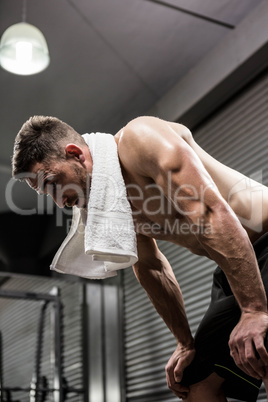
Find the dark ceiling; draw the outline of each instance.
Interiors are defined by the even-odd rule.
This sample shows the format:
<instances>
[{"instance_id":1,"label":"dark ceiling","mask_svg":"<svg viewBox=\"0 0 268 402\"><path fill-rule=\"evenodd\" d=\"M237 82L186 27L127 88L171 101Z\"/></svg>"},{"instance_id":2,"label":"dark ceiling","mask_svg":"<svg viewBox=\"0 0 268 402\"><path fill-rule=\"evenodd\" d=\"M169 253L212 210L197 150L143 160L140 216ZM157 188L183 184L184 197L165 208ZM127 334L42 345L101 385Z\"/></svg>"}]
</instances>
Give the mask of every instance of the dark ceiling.
<instances>
[{"instance_id":1,"label":"dark ceiling","mask_svg":"<svg viewBox=\"0 0 268 402\"><path fill-rule=\"evenodd\" d=\"M37 201L36 195L24 184L10 182L10 159L16 134L25 120L36 114L56 116L70 124L80 133L99 131L115 133L132 118L145 114L160 99L216 45L263 1L261 0L106 0L27 0L0 0L0 36L11 25L22 21L23 5L26 6L26 22L37 26L45 36L49 47L51 62L46 70L33 76L21 76L12 74L0 68L1 105L0 110L0 183L1 191L0 206L1 222L0 245L0 268L4 271L49 274L48 266L51 258L62 240L68 227L70 217L50 205L42 210L42 203L49 201Z\"/></svg>"}]
</instances>

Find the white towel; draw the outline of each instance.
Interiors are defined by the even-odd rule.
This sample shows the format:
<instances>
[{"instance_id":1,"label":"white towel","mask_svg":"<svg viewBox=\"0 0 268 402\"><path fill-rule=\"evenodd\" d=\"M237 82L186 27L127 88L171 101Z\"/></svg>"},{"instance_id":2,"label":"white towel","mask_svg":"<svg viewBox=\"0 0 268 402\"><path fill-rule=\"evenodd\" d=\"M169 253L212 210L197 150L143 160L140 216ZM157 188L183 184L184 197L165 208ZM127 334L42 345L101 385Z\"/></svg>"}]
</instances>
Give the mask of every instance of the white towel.
<instances>
[{"instance_id":1,"label":"white towel","mask_svg":"<svg viewBox=\"0 0 268 402\"><path fill-rule=\"evenodd\" d=\"M113 135L100 133L83 135L88 146L93 160L92 178L87 210L73 207L73 215L71 228L53 260L50 268L57 271L92 279L102 279L116 275L117 270L129 267L137 261L136 235L135 234L131 208L126 195L126 189L121 170L115 141Z\"/></svg>"}]
</instances>

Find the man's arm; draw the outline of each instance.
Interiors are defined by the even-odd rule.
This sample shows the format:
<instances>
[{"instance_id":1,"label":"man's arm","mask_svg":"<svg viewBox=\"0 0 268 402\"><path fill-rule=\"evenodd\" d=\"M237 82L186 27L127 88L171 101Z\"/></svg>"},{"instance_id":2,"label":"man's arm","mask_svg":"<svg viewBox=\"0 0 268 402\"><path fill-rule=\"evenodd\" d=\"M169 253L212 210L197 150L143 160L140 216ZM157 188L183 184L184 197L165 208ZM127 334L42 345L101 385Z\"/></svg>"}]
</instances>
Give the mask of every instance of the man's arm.
<instances>
[{"instance_id":1,"label":"man's arm","mask_svg":"<svg viewBox=\"0 0 268 402\"><path fill-rule=\"evenodd\" d=\"M171 202L184 214L190 225L201 225L200 230L194 233L199 243L209 256L213 260L218 264L225 273L234 295L241 309L241 318L239 323L232 332L229 343L231 354L238 366L248 374L261 379L265 375L268 364L268 356L263 341L268 328L267 301L254 251L246 232L229 206L223 199L207 174L202 165L191 150L182 144L175 148L174 154L183 153L180 168L170 152L170 158L166 166L162 166L159 170L159 175L154 177L156 181L164 190L165 194L171 194ZM170 172L172 187L171 191L165 186L168 172ZM260 367L255 354L256 349L264 367ZM210 230L201 230L208 227ZM176 190L181 187L181 191Z\"/></svg>"},{"instance_id":2,"label":"man's arm","mask_svg":"<svg viewBox=\"0 0 268 402\"><path fill-rule=\"evenodd\" d=\"M122 156L125 141L126 149L131 149L131 153L127 152L127 159L124 164L139 175L152 178L163 190L168 199L184 218L189 222L189 226L194 225L199 226L201 222L204 227L210 227L209 231L205 230L195 231L194 235L203 249L222 269L225 273L242 312L240 322L232 334L230 342L231 353L237 365L250 375L257 377L263 377L265 373L264 369L259 365L255 356L255 348L260 355L263 366L268 366L268 356L263 343L263 339L268 329L267 302L254 251L247 235L237 218L229 206L224 200L200 160L188 144L178 135L163 120L141 118L131 123L124 130L125 139L122 148Z\"/></svg>"},{"instance_id":3,"label":"man's arm","mask_svg":"<svg viewBox=\"0 0 268 402\"><path fill-rule=\"evenodd\" d=\"M182 378L184 369L190 364L195 354L193 337L192 337L185 311L183 299L180 288L172 269L168 261L158 248L154 239L137 234L138 261L133 267L136 277L145 290L148 296L155 308L177 340L177 347L166 367L168 385L178 397L182 397L188 392L188 388L178 385Z\"/></svg>"}]
</instances>

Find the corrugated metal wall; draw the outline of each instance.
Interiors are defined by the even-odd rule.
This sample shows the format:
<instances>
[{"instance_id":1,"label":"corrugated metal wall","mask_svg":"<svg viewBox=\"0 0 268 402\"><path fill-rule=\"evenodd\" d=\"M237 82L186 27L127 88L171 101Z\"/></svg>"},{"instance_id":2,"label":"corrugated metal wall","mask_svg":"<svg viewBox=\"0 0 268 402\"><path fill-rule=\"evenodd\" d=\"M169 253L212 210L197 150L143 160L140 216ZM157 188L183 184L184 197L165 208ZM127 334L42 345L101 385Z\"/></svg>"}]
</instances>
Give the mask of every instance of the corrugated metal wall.
<instances>
[{"instance_id":1,"label":"corrugated metal wall","mask_svg":"<svg viewBox=\"0 0 268 402\"><path fill-rule=\"evenodd\" d=\"M268 77L266 72L209 119L194 132L195 139L206 151L222 162L256 179L262 178L262 182L268 186ZM177 402L177 398L167 389L164 368L175 347L174 339L154 310L141 287L137 282L131 269L123 272L124 299L125 337L126 393L128 402ZM212 275L215 264L207 259L193 255L186 250L169 243L159 242L159 246L170 262L173 268L184 295L186 309L191 328L194 333L209 303ZM260 391L259 400L264 400L264 392Z\"/></svg>"},{"instance_id":2,"label":"corrugated metal wall","mask_svg":"<svg viewBox=\"0 0 268 402\"><path fill-rule=\"evenodd\" d=\"M37 349L37 334L42 301L38 301L4 298L0 298L0 330L2 334L3 354L2 374L4 387L22 387L29 388L31 383ZM74 283L62 280L31 276L19 276L11 277L0 289L42 293L48 293L56 286L60 288L63 311L63 357L64 377L66 378L68 387L78 389L83 389L82 342L82 284L78 282ZM53 332L50 322L51 305L47 308L45 319L44 339L42 357L41 374L46 377L49 382L48 386L53 389L53 373L50 359L51 349L53 342ZM12 400L18 400L22 402L29 402L29 393L20 391L12 393ZM80 402L84 400L82 394L68 393L66 400L74 402ZM46 401L53 402L53 394L49 393L46 397Z\"/></svg>"}]
</instances>

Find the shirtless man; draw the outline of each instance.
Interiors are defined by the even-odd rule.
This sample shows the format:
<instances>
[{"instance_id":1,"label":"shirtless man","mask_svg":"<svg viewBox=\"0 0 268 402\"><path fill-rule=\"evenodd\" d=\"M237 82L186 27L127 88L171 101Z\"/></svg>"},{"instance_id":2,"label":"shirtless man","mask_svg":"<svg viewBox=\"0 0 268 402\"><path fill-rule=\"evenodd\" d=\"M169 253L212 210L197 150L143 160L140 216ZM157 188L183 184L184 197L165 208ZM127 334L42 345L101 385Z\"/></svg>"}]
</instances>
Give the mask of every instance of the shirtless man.
<instances>
[{"instance_id":1,"label":"shirtless man","mask_svg":"<svg viewBox=\"0 0 268 402\"><path fill-rule=\"evenodd\" d=\"M115 135L119 158L136 229L139 260L133 268L137 278L146 291L155 308L177 340L177 347L166 366L167 384L175 394L186 401L209 402L226 401L226 395L248 401L256 401L261 379L267 386L268 368L268 356L264 343L268 327L267 301L265 289L253 248L252 243L260 240L268 230L268 195L267 188L248 179L241 174L223 165L210 156L196 144L189 130L180 124L168 122L152 117L140 117L133 120ZM55 118L46 118L38 116L25 123L16 138L13 159L13 175L25 180L36 191L50 194L59 207L78 205L84 208L86 204L86 187L92 171L92 160L90 152L82 137L74 129ZM195 340L191 334L180 289L169 263L157 247L155 239L164 239L186 248L196 254L206 256L216 262L220 268L214 280L217 286L214 291L215 301L212 307L220 305L214 316L210 309ZM70 187L59 196L54 186L62 186L72 183L84 190L79 194ZM228 361L210 361L219 349L228 351L222 358ZM218 322L216 318L219 311L223 313L223 323ZM43 173L44 181L41 189L38 178ZM219 344L223 332L225 332L225 345ZM210 339L203 351L201 346L206 343L206 339ZM239 389L238 395L232 393L233 389Z\"/></svg>"}]
</instances>

